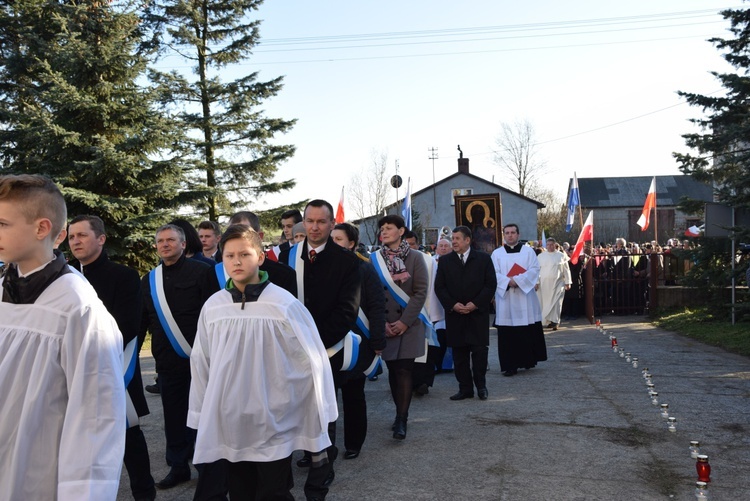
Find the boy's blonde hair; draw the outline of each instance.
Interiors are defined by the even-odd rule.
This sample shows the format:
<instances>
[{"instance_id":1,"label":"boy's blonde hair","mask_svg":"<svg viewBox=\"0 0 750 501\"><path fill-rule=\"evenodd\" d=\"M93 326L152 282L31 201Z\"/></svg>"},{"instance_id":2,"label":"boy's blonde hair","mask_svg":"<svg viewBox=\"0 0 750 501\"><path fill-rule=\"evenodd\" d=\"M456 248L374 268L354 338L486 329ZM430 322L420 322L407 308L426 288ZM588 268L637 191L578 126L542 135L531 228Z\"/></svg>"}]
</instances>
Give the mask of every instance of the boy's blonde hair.
<instances>
[{"instance_id":1,"label":"boy's blonde hair","mask_svg":"<svg viewBox=\"0 0 750 501\"><path fill-rule=\"evenodd\" d=\"M46 218L51 221L52 227L50 234L53 242L65 227L67 216L67 210L65 201L57 185L48 177L40 175L27 175L10 175L0 176L0 201L8 201L16 203L28 223L38 219Z\"/></svg>"},{"instance_id":2,"label":"boy's blonde hair","mask_svg":"<svg viewBox=\"0 0 750 501\"><path fill-rule=\"evenodd\" d=\"M242 239L248 242L251 246L257 252L258 256L262 255L264 251L261 239L258 233L254 229L242 224L235 224L228 227L222 236L220 241L219 248L223 255L223 250L226 242L235 239Z\"/></svg>"}]
</instances>

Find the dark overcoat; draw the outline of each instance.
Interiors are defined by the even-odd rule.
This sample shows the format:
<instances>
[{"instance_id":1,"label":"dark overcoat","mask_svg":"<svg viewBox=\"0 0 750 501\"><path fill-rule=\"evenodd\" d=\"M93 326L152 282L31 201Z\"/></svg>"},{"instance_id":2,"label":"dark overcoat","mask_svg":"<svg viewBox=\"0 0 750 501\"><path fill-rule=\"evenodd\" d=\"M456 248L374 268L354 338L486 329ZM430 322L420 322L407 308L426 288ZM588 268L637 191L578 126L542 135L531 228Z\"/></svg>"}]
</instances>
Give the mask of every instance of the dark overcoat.
<instances>
[{"instance_id":1,"label":"dark overcoat","mask_svg":"<svg viewBox=\"0 0 750 501\"><path fill-rule=\"evenodd\" d=\"M462 264L458 254L454 252L440 257L435 280L435 292L445 311L446 333L448 346L457 347L472 345L489 345L489 322L490 304L495 292L497 284L494 266L489 255L472 248L465 264ZM477 306L477 310L467 314L461 314L452 310L456 303L466 304L470 302Z\"/></svg>"}]
</instances>

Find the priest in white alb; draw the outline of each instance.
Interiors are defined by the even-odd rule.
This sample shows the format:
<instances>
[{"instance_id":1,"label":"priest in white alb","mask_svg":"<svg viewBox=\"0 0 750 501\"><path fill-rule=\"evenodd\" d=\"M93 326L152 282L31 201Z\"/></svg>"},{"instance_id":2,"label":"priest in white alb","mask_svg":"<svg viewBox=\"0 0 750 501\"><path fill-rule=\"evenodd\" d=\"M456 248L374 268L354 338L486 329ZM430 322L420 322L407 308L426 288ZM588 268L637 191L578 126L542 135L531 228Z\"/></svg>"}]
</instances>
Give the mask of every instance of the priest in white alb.
<instances>
[{"instance_id":1,"label":"priest in white alb","mask_svg":"<svg viewBox=\"0 0 750 501\"><path fill-rule=\"evenodd\" d=\"M516 224L508 224L503 227L504 244L493 252L491 257L495 268L497 283L495 298L496 317L494 322L498 332L498 351L501 370L504 376L514 376L519 368L530 369L539 362L547 359L546 348L541 320L541 310L535 288L538 281L540 267L535 253L529 246L519 243L520 233Z\"/></svg>"},{"instance_id":2,"label":"priest in white alb","mask_svg":"<svg viewBox=\"0 0 750 501\"><path fill-rule=\"evenodd\" d=\"M566 291L570 289L572 282L568 260L566 254L558 250L556 240L548 237L546 247L547 251L538 255L540 270L539 287L537 291L542 312L542 324L556 331L560 323L563 300Z\"/></svg>"}]
</instances>

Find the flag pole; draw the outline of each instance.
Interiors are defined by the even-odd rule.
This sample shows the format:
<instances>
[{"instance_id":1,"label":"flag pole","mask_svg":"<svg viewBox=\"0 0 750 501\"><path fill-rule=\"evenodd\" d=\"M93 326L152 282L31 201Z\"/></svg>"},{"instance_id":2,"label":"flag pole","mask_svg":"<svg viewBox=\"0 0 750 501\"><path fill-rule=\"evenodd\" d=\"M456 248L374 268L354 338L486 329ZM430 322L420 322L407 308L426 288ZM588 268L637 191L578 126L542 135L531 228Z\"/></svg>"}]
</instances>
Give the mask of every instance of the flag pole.
<instances>
[{"instance_id":1,"label":"flag pole","mask_svg":"<svg viewBox=\"0 0 750 501\"><path fill-rule=\"evenodd\" d=\"M656 197L656 182L654 177L654 186L655 190L654 203L654 227L655 237L654 239L656 243L657 246L658 244L658 220L657 205L657 201L658 197Z\"/></svg>"}]
</instances>

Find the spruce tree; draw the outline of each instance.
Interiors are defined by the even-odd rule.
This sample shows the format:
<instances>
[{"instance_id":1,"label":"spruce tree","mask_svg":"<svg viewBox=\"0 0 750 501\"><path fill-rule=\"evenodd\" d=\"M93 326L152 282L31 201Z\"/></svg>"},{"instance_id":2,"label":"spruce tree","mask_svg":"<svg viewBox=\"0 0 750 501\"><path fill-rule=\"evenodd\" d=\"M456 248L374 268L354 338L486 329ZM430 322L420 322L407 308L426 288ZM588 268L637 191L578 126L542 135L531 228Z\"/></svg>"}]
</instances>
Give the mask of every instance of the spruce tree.
<instances>
[{"instance_id":1,"label":"spruce tree","mask_svg":"<svg viewBox=\"0 0 750 501\"><path fill-rule=\"evenodd\" d=\"M258 107L263 101L276 95L282 89L282 77L259 82L257 72L245 74L234 80L224 81L221 73L228 68L236 69L250 57L252 50L259 40L259 20L251 19L251 15L261 4L263 0L162 0L151 5L150 21L163 28L165 47L176 51L191 63L193 71L188 75L177 72L154 72L153 77L162 90L161 100L167 112L181 123L184 131L185 166L190 175L185 179L188 190L202 198L195 208L213 221L265 193L274 193L294 186L294 181L273 182L279 164L293 155L294 146L271 143L274 137L290 130L295 121L266 117Z\"/></svg>"},{"instance_id":2,"label":"spruce tree","mask_svg":"<svg viewBox=\"0 0 750 501\"><path fill-rule=\"evenodd\" d=\"M711 72L723 86L723 94L709 96L686 92L678 92L690 105L702 108L705 117L691 120L700 127L701 132L683 135L686 145L696 153L674 154L681 171L713 186L718 201L736 209L750 210L750 9L726 9L720 13L730 24L731 38L713 38L709 40L723 53L723 58L735 68L734 72ZM686 284L701 288L713 311L728 314L728 310L721 310L722 305L729 307L723 289L730 284L732 260L738 258L730 252L729 240L702 238L699 247L688 256L695 264L688 273ZM733 228L738 243L750 240L750 227L738 225ZM702 210L702 202L685 200L680 204L684 211ZM747 260L735 269L735 280L743 275L747 265ZM750 311L745 303L744 310L738 308L739 318L745 313L750 320Z\"/></svg>"},{"instance_id":3,"label":"spruce tree","mask_svg":"<svg viewBox=\"0 0 750 501\"><path fill-rule=\"evenodd\" d=\"M683 135L687 146L696 151L692 153L673 153L682 172L714 186L718 201L736 208L750 209L750 9L729 9L721 12L722 16L730 22L730 28L733 38L713 38L709 40L720 50L724 51L723 58L737 70L725 73L712 72L724 89L723 95L708 96L687 92L678 92L692 106L700 107L705 113L704 117L690 120L701 128L701 132ZM745 238L750 237L750 228L736 228Z\"/></svg>"},{"instance_id":4,"label":"spruce tree","mask_svg":"<svg viewBox=\"0 0 750 501\"><path fill-rule=\"evenodd\" d=\"M138 12L139 2L21 0L3 5L0 20L0 121L3 125L0 135L1 173L40 173L49 176L60 185L67 202L70 217L85 213L101 216L107 228L109 253L119 260L143 270L154 265L153 242L154 230L171 216L179 205L180 170L169 156L175 138L173 124L161 117L154 105L152 90L137 83L144 78L149 60Z\"/></svg>"}]
</instances>

